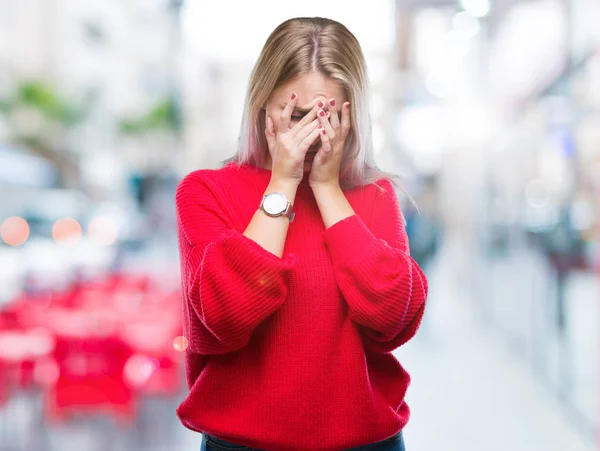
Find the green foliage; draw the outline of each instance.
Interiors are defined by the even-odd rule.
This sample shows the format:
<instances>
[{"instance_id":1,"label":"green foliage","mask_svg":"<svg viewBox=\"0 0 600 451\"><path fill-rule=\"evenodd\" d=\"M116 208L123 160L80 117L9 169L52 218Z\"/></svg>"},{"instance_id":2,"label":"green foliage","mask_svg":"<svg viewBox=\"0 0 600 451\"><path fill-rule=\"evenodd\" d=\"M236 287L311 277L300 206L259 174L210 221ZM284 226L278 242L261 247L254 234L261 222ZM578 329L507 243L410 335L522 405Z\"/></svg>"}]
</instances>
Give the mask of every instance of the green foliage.
<instances>
[{"instance_id":1,"label":"green foliage","mask_svg":"<svg viewBox=\"0 0 600 451\"><path fill-rule=\"evenodd\" d=\"M55 90L49 85L41 81L29 80L21 82L9 98L0 99L0 113L8 114L13 110L26 106L34 108L41 112L46 118L58 122L62 125L67 126L73 125L80 121L85 116L85 111L83 107L75 105L61 98Z\"/></svg>"},{"instance_id":2,"label":"green foliage","mask_svg":"<svg viewBox=\"0 0 600 451\"><path fill-rule=\"evenodd\" d=\"M21 105L25 105L33 107L37 109L48 118L57 121L66 126L73 125L78 122L83 118L84 114L83 108L74 105L60 98L58 94L48 85L42 82L36 81L25 81L18 86L17 95L17 103Z\"/></svg>"},{"instance_id":3,"label":"green foliage","mask_svg":"<svg viewBox=\"0 0 600 451\"><path fill-rule=\"evenodd\" d=\"M157 103L145 114L140 117L123 119L120 123L120 128L123 133L128 134L141 134L152 131L159 130L164 130L176 132L180 131L180 117L178 104L172 97Z\"/></svg>"}]
</instances>

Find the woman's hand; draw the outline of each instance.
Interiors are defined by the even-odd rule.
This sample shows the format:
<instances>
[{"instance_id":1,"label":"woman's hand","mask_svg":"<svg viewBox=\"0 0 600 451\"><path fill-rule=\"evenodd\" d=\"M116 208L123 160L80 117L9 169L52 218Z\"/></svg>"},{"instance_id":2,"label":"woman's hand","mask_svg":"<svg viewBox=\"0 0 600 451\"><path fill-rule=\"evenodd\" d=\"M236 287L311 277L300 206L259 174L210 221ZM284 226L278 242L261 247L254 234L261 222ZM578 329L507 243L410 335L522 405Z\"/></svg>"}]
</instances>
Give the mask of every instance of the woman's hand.
<instances>
[{"instance_id":1,"label":"woman's hand","mask_svg":"<svg viewBox=\"0 0 600 451\"><path fill-rule=\"evenodd\" d=\"M339 178L340 166L343 154L345 141L350 129L350 103L346 102L342 105L341 122L338 116L338 110L335 104L335 99L329 100L329 109L330 113L329 120L324 110L318 110L317 117L320 122L319 126L321 141L321 147L314 158L309 176L309 186L314 187L320 185L339 185Z\"/></svg>"},{"instance_id":2,"label":"woman's hand","mask_svg":"<svg viewBox=\"0 0 600 451\"><path fill-rule=\"evenodd\" d=\"M272 177L285 181L289 181L299 184L304 176L304 162L307 151L320 134L320 129L317 128L319 121L316 117L318 110L325 105L321 102L317 103L293 128L289 128L291 116L296 104L297 96L293 93L291 98L283 110L276 131L272 119L267 114L265 134L272 160Z\"/></svg>"}]
</instances>

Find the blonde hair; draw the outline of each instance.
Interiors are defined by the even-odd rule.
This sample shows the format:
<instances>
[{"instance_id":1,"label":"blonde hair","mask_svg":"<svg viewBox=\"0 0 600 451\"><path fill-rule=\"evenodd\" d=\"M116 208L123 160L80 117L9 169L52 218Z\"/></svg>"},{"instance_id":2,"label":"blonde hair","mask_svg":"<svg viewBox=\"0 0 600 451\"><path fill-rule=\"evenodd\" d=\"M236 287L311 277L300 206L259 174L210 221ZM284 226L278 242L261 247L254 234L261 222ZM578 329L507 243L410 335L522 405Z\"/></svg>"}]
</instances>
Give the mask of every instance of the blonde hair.
<instances>
[{"instance_id":1,"label":"blonde hair","mask_svg":"<svg viewBox=\"0 0 600 451\"><path fill-rule=\"evenodd\" d=\"M315 71L338 82L345 91L351 107L351 129L346 140L340 170L340 185L343 190L369 184L384 177L397 184L398 175L381 170L375 162L373 150L371 121L369 103L370 88L365 60L359 43L353 34L342 24L330 19L315 17L301 17L287 20L279 25L268 38L251 73L245 101L237 151L234 156L221 162L225 165L231 163L263 166L268 156L268 148L265 135L265 112L263 108L275 90L296 77Z\"/></svg>"}]
</instances>

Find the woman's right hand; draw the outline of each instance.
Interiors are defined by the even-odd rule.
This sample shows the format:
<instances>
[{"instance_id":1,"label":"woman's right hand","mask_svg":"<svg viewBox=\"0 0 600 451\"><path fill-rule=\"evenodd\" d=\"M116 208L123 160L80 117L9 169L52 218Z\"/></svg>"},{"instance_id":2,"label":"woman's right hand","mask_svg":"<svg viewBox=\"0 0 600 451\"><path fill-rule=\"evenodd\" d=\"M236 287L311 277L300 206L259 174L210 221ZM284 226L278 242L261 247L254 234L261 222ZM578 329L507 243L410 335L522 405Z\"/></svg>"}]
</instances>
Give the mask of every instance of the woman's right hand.
<instances>
[{"instance_id":1,"label":"woman's right hand","mask_svg":"<svg viewBox=\"0 0 600 451\"><path fill-rule=\"evenodd\" d=\"M289 128L292 113L296 105L297 97L294 93L282 112L277 131L271 119L267 114L265 132L272 161L272 178L282 181L288 181L299 184L303 177L306 152L321 133L317 116L317 111L324 106L320 101L294 126Z\"/></svg>"}]
</instances>

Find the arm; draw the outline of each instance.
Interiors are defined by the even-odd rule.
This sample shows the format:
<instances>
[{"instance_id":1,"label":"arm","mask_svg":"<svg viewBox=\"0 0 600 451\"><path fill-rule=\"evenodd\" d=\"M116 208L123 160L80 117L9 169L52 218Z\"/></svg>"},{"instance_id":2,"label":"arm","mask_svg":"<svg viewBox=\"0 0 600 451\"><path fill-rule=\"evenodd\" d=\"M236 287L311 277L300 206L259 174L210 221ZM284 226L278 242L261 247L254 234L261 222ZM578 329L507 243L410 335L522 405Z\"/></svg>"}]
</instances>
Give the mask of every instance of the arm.
<instances>
[{"instance_id":1,"label":"arm","mask_svg":"<svg viewBox=\"0 0 600 451\"><path fill-rule=\"evenodd\" d=\"M328 219L324 218L327 228L324 232L324 239L333 264L337 284L349 307L349 316L359 327L366 348L383 353L390 352L414 336L422 318L428 290L427 280L418 265L410 256L407 238L398 201L391 182L385 179L377 182L384 190L373 187L375 193L368 227L358 214L349 214L350 207L341 190L325 191L318 194L322 211L328 211ZM333 211L344 211L337 220L331 216Z\"/></svg>"},{"instance_id":2,"label":"arm","mask_svg":"<svg viewBox=\"0 0 600 451\"><path fill-rule=\"evenodd\" d=\"M200 354L221 354L242 348L248 343L256 327L283 304L287 295L287 282L290 270L296 261L292 254L283 258L273 252L282 251L289 224L288 218L270 218L261 211L257 211L244 233L236 229L216 194L217 189L209 178L199 170L185 177L176 188L176 209L182 278L182 289L184 300L184 331L187 337L190 351ZM268 190L273 189L273 184L269 184ZM285 196L296 194L288 191Z\"/></svg>"}]
</instances>

